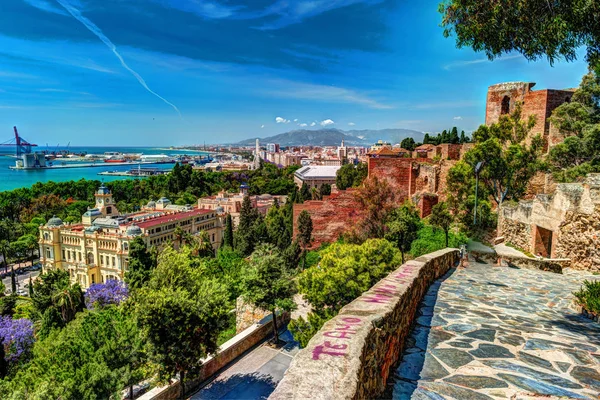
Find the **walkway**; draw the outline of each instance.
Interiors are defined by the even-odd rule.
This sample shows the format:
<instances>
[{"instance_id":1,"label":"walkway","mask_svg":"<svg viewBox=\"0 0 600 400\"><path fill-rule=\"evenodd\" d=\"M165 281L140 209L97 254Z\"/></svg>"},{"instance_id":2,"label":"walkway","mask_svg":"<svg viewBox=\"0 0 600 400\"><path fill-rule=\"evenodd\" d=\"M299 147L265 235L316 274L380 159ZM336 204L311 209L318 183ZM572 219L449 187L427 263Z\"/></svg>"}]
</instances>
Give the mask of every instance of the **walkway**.
<instances>
[{"instance_id":1,"label":"walkway","mask_svg":"<svg viewBox=\"0 0 600 400\"><path fill-rule=\"evenodd\" d=\"M600 392L600 325L577 314L569 308L573 291L578 290L584 277L580 274L561 275L545 272L472 263L468 267L452 271L432 286L423 301L414 331L407 340L407 349L393 381L393 399L468 399L479 400L521 398L533 393L583 399L597 399Z\"/></svg>"},{"instance_id":2,"label":"walkway","mask_svg":"<svg viewBox=\"0 0 600 400\"><path fill-rule=\"evenodd\" d=\"M280 349L274 349L266 342L245 355L219 374L206 386L191 397L191 400L214 400L229 399L245 400L266 399L272 393L288 368L293 357L298 351L298 344L294 342L291 333L287 331L280 335L280 339L288 343Z\"/></svg>"}]
</instances>

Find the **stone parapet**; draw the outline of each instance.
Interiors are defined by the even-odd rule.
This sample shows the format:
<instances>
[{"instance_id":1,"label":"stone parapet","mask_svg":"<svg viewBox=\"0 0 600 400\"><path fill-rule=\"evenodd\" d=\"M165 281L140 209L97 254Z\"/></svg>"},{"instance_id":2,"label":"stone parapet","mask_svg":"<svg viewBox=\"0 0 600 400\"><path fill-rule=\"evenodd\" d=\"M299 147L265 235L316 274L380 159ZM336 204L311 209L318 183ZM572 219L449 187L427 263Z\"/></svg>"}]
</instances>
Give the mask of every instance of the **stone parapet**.
<instances>
[{"instance_id":1,"label":"stone parapet","mask_svg":"<svg viewBox=\"0 0 600 400\"><path fill-rule=\"evenodd\" d=\"M455 249L444 249L407 262L375 285L361 296L341 309L340 313L324 325L303 350L296 355L283 379L269 398L273 400L308 399L364 399L377 398L383 393L391 369L397 362L404 349L405 340L410 331L418 305L431 284L459 262L459 251Z\"/></svg>"}]
</instances>

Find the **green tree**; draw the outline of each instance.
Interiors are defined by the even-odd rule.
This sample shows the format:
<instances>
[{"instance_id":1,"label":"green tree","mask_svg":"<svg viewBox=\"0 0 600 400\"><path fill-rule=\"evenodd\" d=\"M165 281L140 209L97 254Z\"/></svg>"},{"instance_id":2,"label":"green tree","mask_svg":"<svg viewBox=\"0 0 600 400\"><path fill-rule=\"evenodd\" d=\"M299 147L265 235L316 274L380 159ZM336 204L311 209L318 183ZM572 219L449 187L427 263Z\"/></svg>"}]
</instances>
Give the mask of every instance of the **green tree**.
<instances>
[{"instance_id":1,"label":"green tree","mask_svg":"<svg viewBox=\"0 0 600 400\"><path fill-rule=\"evenodd\" d=\"M435 205L432 210L429 220L430 224L443 230L445 235L445 244L448 248L449 238L449 230L453 220L452 214L448 211L448 208L445 202L442 202Z\"/></svg>"},{"instance_id":2,"label":"green tree","mask_svg":"<svg viewBox=\"0 0 600 400\"><path fill-rule=\"evenodd\" d=\"M78 284L71 285L68 272L61 270L52 270L39 275L37 280L33 283L34 291L32 298L32 302L36 311L42 316L42 321L39 336L44 339L53 329L63 327L74 318L77 313L83 310L84 306L83 292Z\"/></svg>"},{"instance_id":3,"label":"green tree","mask_svg":"<svg viewBox=\"0 0 600 400\"><path fill-rule=\"evenodd\" d=\"M584 76L580 85L573 95L571 101L563 104L554 110L551 120L552 124L566 137L563 142L551 148L548 159L555 179L561 182L572 182L582 178L588 173L600 171L600 77L596 74L591 72Z\"/></svg>"},{"instance_id":4,"label":"green tree","mask_svg":"<svg viewBox=\"0 0 600 400\"><path fill-rule=\"evenodd\" d=\"M286 268L285 261L278 248L270 244L263 244L255 250L250 259L250 263L245 281L246 296L253 304L262 309L271 311L273 318L273 336L275 343L279 343L279 330L277 324L277 311L292 311L296 306L293 298L296 293L296 284L290 271Z\"/></svg>"},{"instance_id":5,"label":"green tree","mask_svg":"<svg viewBox=\"0 0 600 400\"><path fill-rule=\"evenodd\" d=\"M290 324L290 328L295 338L305 344L321 327L326 321L338 313L341 308L359 296L387 274L400 265L401 259L399 251L388 240L378 239L371 239L366 241L361 245L337 243L332 244L320 252L320 261L318 265L311 266L302 272L298 278L299 290L305 300L311 304L312 310L308 316L308 320L299 319Z\"/></svg>"},{"instance_id":6,"label":"green tree","mask_svg":"<svg viewBox=\"0 0 600 400\"><path fill-rule=\"evenodd\" d=\"M233 230L233 223L231 215L228 212L226 219L226 223L224 235L224 245L233 248L234 241Z\"/></svg>"},{"instance_id":7,"label":"green tree","mask_svg":"<svg viewBox=\"0 0 600 400\"><path fill-rule=\"evenodd\" d=\"M460 140L458 133L457 127L453 127L451 131L448 135L447 139L447 143L456 144L457 144L461 141Z\"/></svg>"},{"instance_id":8,"label":"green tree","mask_svg":"<svg viewBox=\"0 0 600 400\"><path fill-rule=\"evenodd\" d=\"M386 228L385 223L387 216L395 207L395 193L389 184L387 180L380 180L376 177L366 179L363 186L357 190L355 197L360 208L363 213L363 217L357 228L358 230L356 234L360 238L383 238L385 233Z\"/></svg>"},{"instance_id":9,"label":"green tree","mask_svg":"<svg viewBox=\"0 0 600 400\"><path fill-rule=\"evenodd\" d=\"M205 231L200 231L194 238L194 253L198 256L202 258L207 257L215 257L215 252L211 242L211 239L209 233Z\"/></svg>"},{"instance_id":10,"label":"green tree","mask_svg":"<svg viewBox=\"0 0 600 400\"><path fill-rule=\"evenodd\" d=\"M326 196L331 195L331 185L326 183L324 183L320 186L319 191L321 196Z\"/></svg>"},{"instance_id":11,"label":"green tree","mask_svg":"<svg viewBox=\"0 0 600 400\"><path fill-rule=\"evenodd\" d=\"M283 209L277 205L273 205L268 211L264 220L269 238L269 242L277 246L283 251L289 244L289 237Z\"/></svg>"},{"instance_id":12,"label":"green tree","mask_svg":"<svg viewBox=\"0 0 600 400\"><path fill-rule=\"evenodd\" d=\"M253 206L249 196L245 196L243 200L240 212L240 220L238 228L235 233L235 249L243 255L247 256L251 254L256 244L256 238L254 230L256 225L256 221L259 217L258 210Z\"/></svg>"},{"instance_id":13,"label":"green tree","mask_svg":"<svg viewBox=\"0 0 600 400\"><path fill-rule=\"evenodd\" d=\"M138 293L134 307L137 320L144 337L150 345L151 358L159 367L159 377L163 380L168 380L177 372L182 383L180 397L184 396L185 373L201 365L201 359L216 352L218 347L217 342L220 332L226 328L229 322L229 309L227 288L215 279L202 276L202 269L192 267L189 247L184 247L179 252L167 247L159 257L157 266L147 284Z\"/></svg>"},{"instance_id":14,"label":"green tree","mask_svg":"<svg viewBox=\"0 0 600 400\"><path fill-rule=\"evenodd\" d=\"M529 60L536 60L545 56L552 65L560 57L570 61L575 61L579 47L587 47L587 60L592 65L597 65L600 58L600 19L598 15L599 4L597 0L582 0L554 2L535 0L520 0L503 3L473 0L445 0L440 4L439 9L443 16L442 25L446 37L455 35L458 48L469 47L476 51L483 51L490 60L510 52L517 51Z\"/></svg>"},{"instance_id":15,"label":"green tree","mask_svg":"<svg viewBox=\"0 0 600 400\"><path fill-rule=\"evenodd\" d=\"M306 200L311 200L312 197L310 189L306 183L304 182L301 187L300 192L300 198L303 200L300 202L308 201Z\"/></svg>"},{"instance_id":16,"label":"green tree","mask_svg":"<svg viewBox=\"0 0 600 400\"><path fill-rule=\"evenodd\" d=\"M410 250L412 242L418 237L418 232L422 225L418 211L411 203L407 202L400 207L389 213L386 224L387 229L386 238L391 242L395 244L400 251L402 264L404 262L404 255Z\"/></svg>"},{"instance_id":17,"label":"green tree","mask_svg":"<svg viewBox=\"0 0 600 400\"><path fill-rule=\"evenodd\" d=\"M400 144L400 147L407 150L412 151L416 148L416 144L414 139L411 137L407 137L402 140Z\"/></svg>"},{"instance_id":18,"label":"green tree","mask_svg":"<svg viewBox=\"0 0 600 400\"><path fill-rule=\"evenodd\" d=\"M13 295L17 293L16 275L15 274L14 269L15 268L11 267L11 292Z\"/></svg>"},{"instance_id":19,"label":"green tree","mask_svg":"<svg viewBox=\"0 0 600 400\"><path fill-rule=\"evenodd\" d=\"M345 164L337 171L336 176L336 187L340 190L345 190L348 188L353 186L354 179L356 174L354 165L350 164Z\"/></svg>"},{"instance_id":20,"label":"green tree","mask_svg":"<svg viewBox=\"0 0 600 400\"><path fill-rule=\"evenodd\" d=\"M120 398L123 389L145 378L143 343L138 329L133 318L120 307L112 306L106 308L80 313L77 318L63 329L54 331L50 336L36 343L33 349L33 356L30 362L18 370L12 379L3 381L0 385L0 397L5 398L52 399L97 399Z\"/></svg>"},{"instance_id":21,"label":"green tree","mask_svg":"<svg viewBox=\"0 0 600 400\"><path fill-rule=\"evenodd\" d=\"M303 267L305 267L306 259L306 250L310 245L312 241L312 236L313 226L312 219L309 213L305 209L299 214L297 223L298 225L298 232L296 238L298 242L302 247L303 255Z\"/></svg>"},{"instance_id":22,"label":"green tree","mask_svg":"<svg viewBox=\"0 0 600 400\"><path fill-rule=\"evenodd\" d=\"M156 258L148 250L142 237L138 236L129 243L128 264L128 268L124 279L130 289L136 290L142 287L150 278L152 272L156 266Z\"/></svg>"},{"instance_id":23,"label":"green tree","mask_svg":"<svg viewBox=\"0 0 600 400\"><path fill-rule=\"evenodd\" d=\"M525 193L530 180L541 168L540 159L543 148L543 139L538 135L532 138L529 145L526 140L529 133L535 124L535 117L531 116L527 121L521 120L521 105L517 103L515 110L511 115L501 116L499 122L490 126L482 125L473 134L476 145L465 154L464 161L474 169L478 162L485 162L479 174L480 182L482 182L498 206L507 200L519 200Z\"/></svg>"}]
</instances>

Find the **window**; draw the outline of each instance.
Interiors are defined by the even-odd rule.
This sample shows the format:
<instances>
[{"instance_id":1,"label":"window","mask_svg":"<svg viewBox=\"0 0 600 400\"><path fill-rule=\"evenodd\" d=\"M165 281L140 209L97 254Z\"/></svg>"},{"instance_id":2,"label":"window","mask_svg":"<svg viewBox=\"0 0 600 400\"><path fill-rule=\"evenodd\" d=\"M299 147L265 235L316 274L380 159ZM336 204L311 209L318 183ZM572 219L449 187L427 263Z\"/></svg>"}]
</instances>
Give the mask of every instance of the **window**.
<instances>
[{"instance_id":1,"label":"window","mask_svg":"<svg viewBox=\"0 0 600 400\"><path fill-rule=\"evenodd\" d=\"M100 265L104 265L104 256L102 255L100 255Z\"/></svg>"},{"instance_id":2,"label":"window","mask_svg":"<svg viewBox=\"0 0 600 400\"><path fill-rule=\"evenodd\" d=\"M112 215L112 207L106 207L106 213L110 215L111 213Z\"/></svg>"},{"instance_id":3,"label":"window","mask_svg":"<svg viewBox=\"0 0 600 400\"><path fill-rule=\"evenodd\" d=\"M65 259L66 259L66 256L65 249L62 249L62 258Z\"/></svg>"},{"instance_id":4,"label":"window","mask_svg":"<svg viewBox=\"0 0 600 400\"><path fill-rule=\"evenodd\" d=\"M92 265L93 263L94 265L94 256L90 251L87 255L87 260L88 264Z\"/></svg>"},{"instance_id":5,"label":"window","mask_svg":"<svg viewBox=\"0 0 600 400\"><path fill-rule=\"evenodd\" d=\"M46 258L52 258L51 250L48 247L46 250Z\"/></svg>"},{"instance_id":6,"label":"window","mask_svg":"<svg viewBox=\"0 0 600 400\"><path fill-rule=\"evenodd\" d=\"M50 240L50 236L49 233L45 232L47 233L44 233L44 239L46 240Z\"/></svg>"},{"instance_id":7,"label":"window","mask_svg":"<svg viewBox=\"0 0 600 400\"><path fill-rule=\"evenodd\" d=\"M112 259L112 266L114 267L116 264L116 257L113 256Z\"/></svg>"},{"instance_id":8,"label":"window","mask_svg":"<svg viewBox=\"0 0 600 400\"><path fill-rule=\"evenodd\" d=\"M501 115L509 114L510 112L510 97L506 96L504 96L504 97L501 104Z\"/></svg>"},{"instance_id":9,"label":"window","mask_svg":"<svg viewBox=\"0 0 600 400\"><path fill-rule=\"evenodd\" d=\"M82 258L82 253L80 252L78 252L78 261L81 262Z\"/></svg>"},{"instance_id":10,"label":"window","mask_svg":"<svg viewBox=\"0 0 600 400\"><path fill-rule=\"evenodd\" d=\"M92 274L91 277L91 283L94 284L95 284L95 274Z\"/></svg>"}]
</instances>

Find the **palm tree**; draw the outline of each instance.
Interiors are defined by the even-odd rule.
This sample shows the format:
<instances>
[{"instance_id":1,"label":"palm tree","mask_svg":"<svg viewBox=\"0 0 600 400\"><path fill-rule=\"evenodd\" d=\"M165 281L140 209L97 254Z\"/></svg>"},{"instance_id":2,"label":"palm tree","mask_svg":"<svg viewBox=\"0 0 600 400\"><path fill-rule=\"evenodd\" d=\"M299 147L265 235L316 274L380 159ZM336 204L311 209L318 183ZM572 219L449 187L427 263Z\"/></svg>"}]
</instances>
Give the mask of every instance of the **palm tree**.
<instances>
[{"instance_id":1,"label":"palm tree","mask_svg":"<svg viewBox=\"0 0 600 400\"><path fill-rule=\"evenodd\" d=\"M213 247L211 243L210 236L207 231L201 231L195 236L194 247L194 253L201 257L210 257L214 256L214 251Z\"/></svg>"},{"instance_id":2,"label":"palm tree","mask_svg":"<svg viewBox=\"0 0 600 400\"><path fill-rule=\"evenodd\" d=\"M52 301L55 306L60 309L62 319L64 323L67 323L75 318L76 313L80 310L83 303L81 290L79 285L71 285L67 282L59 282L59 285L52 297Z\"/></svg>"}]
</instances>

